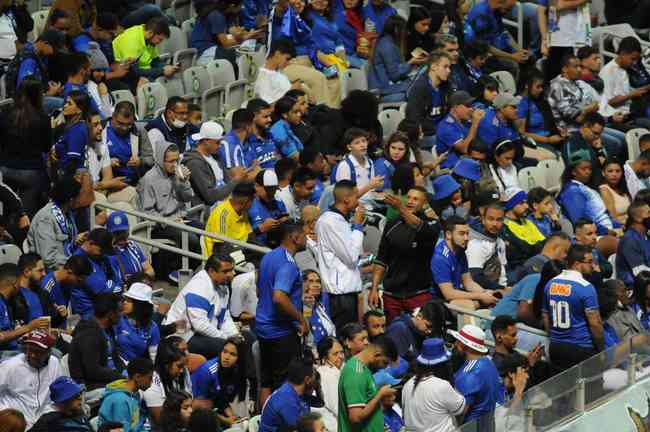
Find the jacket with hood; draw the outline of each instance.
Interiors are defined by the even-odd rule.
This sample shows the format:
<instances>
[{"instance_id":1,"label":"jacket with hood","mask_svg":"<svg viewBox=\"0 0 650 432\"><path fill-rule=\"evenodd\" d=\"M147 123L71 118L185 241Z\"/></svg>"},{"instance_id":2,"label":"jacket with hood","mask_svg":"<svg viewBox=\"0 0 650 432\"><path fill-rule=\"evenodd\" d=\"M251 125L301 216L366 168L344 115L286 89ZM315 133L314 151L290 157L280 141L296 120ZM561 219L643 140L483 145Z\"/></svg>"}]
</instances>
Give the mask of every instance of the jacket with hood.
<instances>
[{"instance_id":1,"label":"jacket with hood","mask_svg":"<svg viewBox=\"0 0 650 432\"><path fill-rule=\"evenodd\" d=\"M404 313L392 321L386 330L386 334L396 345L399 356L410 362L416 359L418 355L425 337L419 333L413 322L413 317L406 313Z\"/></svg>"},{"instance_id":2,"label":"jacket with hood","mask_svg":"<svg viewBox=\"0 0 650 432\"><path fill-rule=\"evenodd\" d=\"M59 411L53 411L40 417L36 424L28 432L93 432L93 429L88 420L85 416L70 417Z\"/></svg>"},{"instance_id":3,"label":"jacket with hood","mask_svg":"<svg viewBox=\"0 0 650 432\"><path fill-rule=\"evenodd\" d=\"M186 180L182 181L175 175L169 176L166 172L163 165L167 149L173 144L169 142L158 142L154 154L155 165L143 176L138 185L138 206L141 211L163 217L178 217L184 215L185 203L190 201L194 196L190 182Z\"/></svg>"},{"instance_id":4,"label":"jacket with hood","mask_svg":"<svg viewBox=\"0 0 650 432\"><path fill-rule=\"evenodd\" d=\"M123 424L123 432L138 432L142 431L146 418L146 413L142 406L142 402L139 391L131 392L127 387L128 379L121 379L109 384L104 395L98 412L99 422L99 426L105 423L114 422Z\"/></svg>"},{"instance_id":5,"label":"jacket with hood","mask_svg":"<svg viewBox=\"0 0 650 432\"><path fill-rule=\"evenodd\" d=\"M484 227L478 218L470 221L470 231L466 254L468 261L468 266L473 280L486 289L499 289L507 286L506 267L507 262L506 247L505 241L498 236L494 236L486 232ZM484 272L486 264L495 254L500 264L500 273L497 280L487 277Z\"/></svg>"},{"instance_id":6,"label":"jacket with hood","mask_svg":"<svg viewBox=\"0 0 650 432\"><path fill-rule=\"evenodd\" d=\"M214 157L223 173L223 179L217 179L213 170L206 158L196 150L193 150L184 154L182 163L191 171L190 182L195 195L192 201L192 205L207 204L211 206L227 198L234 188L236 182L230 181L224 164L219 158Z\"/></svg>"},{"instance_id":7,"label":"jacket with hood","mask_svg":"<svg viewBox=\"0 0 650 432\"><path fill-rule=\"evenodd\" d=\"M73 333L73 338L69 350L69 364L70 376L77 382L85 385L88 390L103 387L112 382L122 378L123 365L116 352L116 343L111 331L105 332L94 319L80 321ZM109 354L112 359L114 368L109 365ZM106 334L111 338L113 343L109 344Z\"/></svg>"}]
</instances>

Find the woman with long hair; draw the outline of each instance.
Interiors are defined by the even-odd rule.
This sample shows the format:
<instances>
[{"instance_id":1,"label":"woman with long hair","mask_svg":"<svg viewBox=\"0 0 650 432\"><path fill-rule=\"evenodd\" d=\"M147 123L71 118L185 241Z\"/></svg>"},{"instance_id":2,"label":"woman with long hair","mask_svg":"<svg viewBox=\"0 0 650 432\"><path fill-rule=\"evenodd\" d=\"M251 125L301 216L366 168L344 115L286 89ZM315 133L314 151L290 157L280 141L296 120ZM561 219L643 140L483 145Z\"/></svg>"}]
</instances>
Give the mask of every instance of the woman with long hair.
<instances>
[{"instance_id":1,"label":"woman with long hair","mask_svg":"<svg viewBox=\"0 0 650 432\"><path fill-rule=\"evenodd\" d=\"M173 391L184 391L192 394L192 385L189 372L187 368L187 355L177 348L175 339L168 338L161 341L158 347L151 387L144 392L143 397L151 418L155 425L160 425L160 418L163 404L167 394Z\"/></svg>"},{"instance_id":2,"label":"woman with long hair","mask_svg":"<svg viewBox=\"0 0 650 432\"><path fill-rule=\"evenodd\" d=\"M439 338L429 338L424 341L420 355L416 358L415 375L406 382L402 391L402 407L404 407L404 422L407 429L416 432L424 432L430 429L431 425L436 425L441 430L455 430L454 417L463 414L466 410L465 398L453 388L451 381L452 373L450 361L451 353L445 348L444 341Z\"/></svg>"},{"instance_id":3,"label":"woman with long hair","mask_svg":"<svg viewBox=\"0 0 650 432\"><path fill-rule=\"evenodd\" d=\"M595 189L593 182L591 156L588 151L583 149L574 152L569 155L566 168L562 176L562 188L558 196L558 201L568 219L574 224L580 219L586 219L596 225L598 235L602 236L614 233L622 228L622 224L611 217L601 196Z\"/></svg>"},{"instance_id":4,"label":"woman with long hair","mask_svg":"<svg viewBox=\"0 0 650 432\"><path fill-rule=\"evenodd\" d=\"M473 105L474 109L480 109L484 110L493 109L493 103L499 93L499 84L496 79L489 75L484 75L480 77L477 90L478 96Z\"/></svg>"},{"instance_id":5,"label":"woman with long hair","mask_svg":"<svg viewBox=\"0 0 650 432\"><path fill-rule=\"evenodd\" d=\"M368 89L379 91L381 102L396 102L406 100L406 91L411 81L409 75L415 66L425 64L428 60L428 55L425 53L413 58L409 52L409 61L403 61L406 57L406 21L398 15L393 15L387 19L373 51L368 74Z\"/></svg>"},{"instance_id":6,"label":"woman with long hair","mask_svg":"<svg viewBox=\"0 0 650 432\"><path fill-rule=\"evenodd\" d=\"M116 343L119 356L126 364L135 358L148 356L155 362L158 345L160 341L160 332L157 324L153 321L154 307L152 299L153 291L151 287L143 283L133 283L124 294L122 315L116 327Z\"/></svg>"},{"instance_id":7,"label":"woman with long hair","mask_svg":"<svg viewBox=\"0 0 650 432\"><path fill-rule=\"evenodd\" d=\"M620 161L614 158L608 158L603 165L603 176L604 182L599 187L599 191L601 196L610 215L621 224L625 224L627 220L627 211L631 203L631 199L627 189L627 184L623 172L623 167Z\"/></svg>"},{"instance_id":8,"label":"woman with long hair","mask_svg":"<svg viewBox=\"0 0 650 432\"><path fill-rule=\"evenodd\" d=\"M499 193L503 202L513 193L522 189L518 180L518 170L513 162L516 154L516 142L505 139L494 144L494 149L489 161L489 165Z\"/></svg>"},{"instance_id":9,"label":"woman with long hair","mask_svg":"<svg viewBox=\"0 0 650 432\"><path fill-rule=\"evenodd\" d=\"M271 136L282 156L291 158L297 161L299 160L299 156L304 147L301 141L292 130L292 126L299 125L302 119L302 113L298 101L294 98L288 96L284 96L274 103L274 113L277 120L270 129Z\"/></svg>"},{"instance_id":10,"label":"woman with long hair","mask_svg":"<svg viewBox=\"0 0 650 432\"><path fill-rule=\"evenodd\" d=\"M43 91L41 82L28 76L22 81L15 93L13 109L0 116L0 168L4 182L14 190L22 199L24 209L28 217L32 218L40 208L44 205L49 187L44 162L44 157L50 150L52 142L52 134L51 123L43 108Z\"/></svg>"},{"instance_id":11,"label":"woman with long hair","mask_svg":"<svg viewBox=\"0 0 650 432\"><path fill-rule=\"evenodd\" d=\"M72 90L69 94L65 102L63 109L63 114L65 119L65 123L62 129L58 131L60 135L54 145L56 157L56 176L60 177L64 175L74 175L77 169L84 166L86 153L86 148L90 141L90 129L91 105L90 98L87 93L76 90Z\"/></svg>"},{"instance_id":12,"label":"woman with long hair","mask_svg":"<svg viewBox=\"0 0 650 432\"><path fill-rule=\"evenodd\" d=\"M327 66L333 66L337 68L338 73L342 73L347 67L347 62L346 53L342 36L339 32L337 25L334 19L334 0L310 0L306 13L306 18L312 30L312 36L318 49L318 57L321 63Z\"/></svg>"},{"instance_id":13,"label":"woman with long hair","mask_svg":"<svg viewBox=\"0 0 650 432\"><path fill-rule=\"evenodd\" d=\"M516 123L520 133L534 140L537 144L546 149L555 152L559 151L559 147L565 139L565 135L556 126L551 108L545 96L544 77L542 73L534 70L528 77L525 84L523 95L517 109L517 113L518 119Z\"/></svg>"},{"instance_id":14,"label":"woman with long hair","mask_svg":"<svg viewBox=\"0 0 650 432\"><path fill-rule=\"evenodd\" d=\"M219 356L206 362L191 375L192 385L192 392L195 398L194 405L196 409L211 409L216 408L219 421L229 427L239 420L234 413L230 405L237 397L241 402L246 398L247 384L245 373L246 369L245 342L242 337L231 337L226 340Z\"/></svg>"},{"instance_id":15,"label":"woman with long hair","mask_svg":"<svg viewBox=\"0 0 650 432\"><path fill-rule=\"evenodd\" d=\"M186 432L191 415L193 411L192 405L193 399L191 394L183 391L172 391L167 395L163 405L160 419L161 427L161 432Z\"/></svg>"},{"instance_id":16,"label":"woman with long hair","mask_svg":"<svg viewBox=\"0 0 650 432\"><path fill-rule=\"evenodd\" d=\"M406 46L407 52L411 53L418 48L428 53L429 52L433 51L434 43L434 35L435 31L432 31L432 17L428 9L424 7L416 7L411 9L407 25L407 39Z\"/></svg>"},{"instance_id":17,"label":"woman with long hair","mask_svg":"<svg viewBox=\"0 0 650 432\"><path fill-rule=\"evenodd\" d=\"M320 381L323 399L324 403L324 407L319 410L323 415L326 426L329 430L336 430L338 411L338 387L341 369L345 360L345 354L341 343L334 337L328 336L317 345L318 356L320 360L320 364L316 368L320 376Z\"/></svg>"},{"instance_id":18,"label":"woman with long hair","mask_svg":"<svg viewBox=\"0 0 650 432\"><path fill-rule=\"evenodd\" d=\"M383 156L374 161L374 165L376 175L384 177L384 185L382 190L391 188L391 179L397 167L402 164L408 164L410 159L410 149L408 136L402 132L396 132L389 137L384 146Z\"/></svg>"},{"instance_id":19,"label":"woman with long hair","mask_svg":"<svg viewBox=\"0 0 650 432\"><path fill-rule=\"evenodd\" d=\"M308 269L303 272L303 302L305 306L311 307L311 314L308 319L309 319L311 330L311 334L314 340L314 344L317 345L325 338L331 336L336 336L336 330L333 322L330 316L330 308L327 293L323 293L320 275L316 270Z\"/></svg>"}]
</instances>

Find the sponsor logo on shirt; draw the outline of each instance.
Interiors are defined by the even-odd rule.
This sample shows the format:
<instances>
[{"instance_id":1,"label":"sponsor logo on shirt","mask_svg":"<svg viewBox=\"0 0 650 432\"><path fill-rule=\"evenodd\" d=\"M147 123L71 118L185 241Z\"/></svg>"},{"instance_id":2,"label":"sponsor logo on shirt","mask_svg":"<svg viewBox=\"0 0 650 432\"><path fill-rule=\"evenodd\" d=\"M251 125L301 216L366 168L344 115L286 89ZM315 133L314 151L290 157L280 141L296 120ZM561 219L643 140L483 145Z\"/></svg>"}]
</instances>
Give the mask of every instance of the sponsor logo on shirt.
<instances>
[{"instance_id":1,"label":"sponsor logo on shirt","mask_svg":"<svg viewBox=\"0 0 650 432\"><path fill-rule=\"evenodd\" d=\"M552 295L564 296L567 297L571 295L571 284L566 284L554 283L550 286L549 290L549 294Z\"/></svg>"}]
</instances>

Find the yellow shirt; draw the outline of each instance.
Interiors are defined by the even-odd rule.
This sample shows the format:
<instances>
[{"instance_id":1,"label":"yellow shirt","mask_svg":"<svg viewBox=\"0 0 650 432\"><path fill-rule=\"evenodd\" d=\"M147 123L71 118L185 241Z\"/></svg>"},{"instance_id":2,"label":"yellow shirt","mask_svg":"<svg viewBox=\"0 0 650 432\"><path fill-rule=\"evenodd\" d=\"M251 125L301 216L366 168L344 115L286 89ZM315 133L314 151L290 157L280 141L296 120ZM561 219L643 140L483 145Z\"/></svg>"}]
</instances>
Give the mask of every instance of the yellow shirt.
<instances>
[{"instance_id":1,"label":"yellow shirt","mask_svg":"<svg viewBox=\"0 0 650 432\"><path fill-rule=\"evenodd\" d=\"M116 61L121 62L129 59L133 59L137 60L137 64L140 69L150 69L152 61L160 55L157 47L146 43L144 35L145 29L145 25L137 25L127 29L117 37L113 41L112 45Z\"/></svg>"},{"instance_id":2,"label":"yellow shirt","mask_svg":"<svg viewBox=\"0 0 650 432\"><path fill-rule=\"evenodd\" d=\"M233 239L245 242L253 231L246 212L239 216L234 209L229 198L218 205L211 213L206 226L206 231ZM212 255L214 243L223 243L208 237L204 237L205 252L208 256Z\"/></svg>"},{"instance_id":3,"label":"yellow shirt","mask_svg":"<svg viewBox=\"0 0 650 432\"><path fill-rule=\"evenodd\" d=\"M516 237L531 245L534 245L546 239L533 222L526 218L523 218L523 223L506 218L504 223Z\"/></svg>"}]
</instances>

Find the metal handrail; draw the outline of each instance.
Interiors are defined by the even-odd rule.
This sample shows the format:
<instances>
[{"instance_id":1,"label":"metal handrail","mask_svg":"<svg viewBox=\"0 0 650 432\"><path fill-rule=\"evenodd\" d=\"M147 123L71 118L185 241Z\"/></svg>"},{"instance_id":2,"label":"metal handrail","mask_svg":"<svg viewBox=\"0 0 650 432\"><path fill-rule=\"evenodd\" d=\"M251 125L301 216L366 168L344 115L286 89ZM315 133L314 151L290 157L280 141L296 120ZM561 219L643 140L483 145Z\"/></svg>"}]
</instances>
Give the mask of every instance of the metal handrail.
<instances>
[{"instance_id":1,"label":"metal handrail","mask_svg":"<svg viewBox=\"0 0 650 432\"><path fill-rule=\"evenodd\" d=\"M474 310L467 309L456 305L453 305L449 303L445 303L446 307L451 310L458 313L475 317L483 320L490 321L494 321L495 317L483 315ZM544 337L548 337L548 335L545 331L520 323L516 323L518 329L533 334Z\"/></svg>"},{"instance_id":2,"label":"metal handrail","mask_svg":"<svg viewBox=\"0 0 650 432\"><path fill-rule=\"evenodd\" d=\"M96 207L117 211L122 211L128 215L160 224L166 225L184 232L198 234L196 235L207 237L260 253L267 253L271 251L269 248L240 241L204 230L200 229L165 218L134 210L126 210L110 203L97 203L95 202L91 204L91 227L95 228L94 211ZM193 259L198 259L199 255L182 249L175 248L171 246L148 239L148 243L144 243L154 247L178 253ZM134 241L143 240L139 235L131 237ZM207 257L200 257L204 262Z\"/></svg>"},{"instance_id":3,"label":"metal handrail","mask_svg":"<svg viewBox=\"0 0 650 432\"><path fill-rule=\"evenodd\" d=\"M599 52L602 58L605 59L605 57L614 58L617 56L617 53L612 51L607 51L605 48L605 40L607 35L613 39L622 39L626 36L622 36L616 33L612 30L602 30L598 43L599 47ZM642 48L646 48L650 47L650 42L639 39Z\"/></svg>"}]
</instances>

